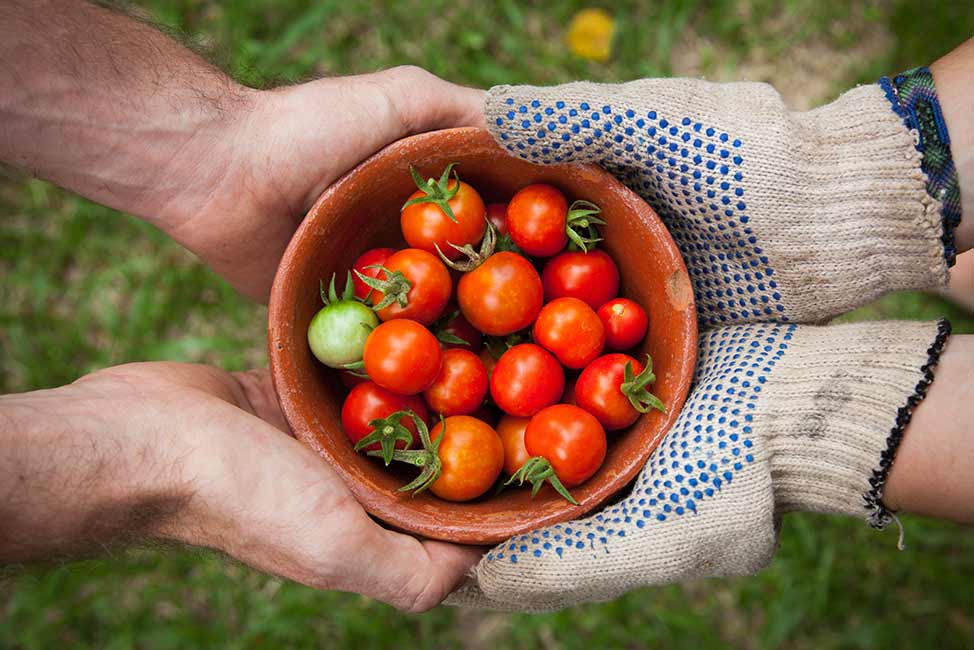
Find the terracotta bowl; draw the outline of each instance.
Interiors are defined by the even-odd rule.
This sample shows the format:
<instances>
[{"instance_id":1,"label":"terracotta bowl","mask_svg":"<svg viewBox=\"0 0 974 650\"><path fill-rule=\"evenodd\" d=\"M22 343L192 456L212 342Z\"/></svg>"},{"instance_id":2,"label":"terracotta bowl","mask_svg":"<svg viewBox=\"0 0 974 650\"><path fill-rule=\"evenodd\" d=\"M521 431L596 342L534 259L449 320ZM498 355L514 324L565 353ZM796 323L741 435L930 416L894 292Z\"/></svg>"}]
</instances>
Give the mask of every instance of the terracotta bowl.
<instances>
[{"instance_id":1,"label":"terracotta bowl","mask_svg":"<svg viewBox=\"0 0 974 650\"><path fill-rule=\"evenodd\" d=\"M395 528L425 537L471 544L494 543L538 527L577 518L622 490L636 475L678 415L691 383L697 348L696 317L689 277L676 245L652 208L601 168L591 165L537 166L510 156L497 146L485 130L466 128L427 133L396 142L362 163L327 190L310 210L285 252L273 286L269 312L269 346L271 370L282 409L295 436L318 453L339 474L368 512ZM561 188L571 201L581 197L601 205L606 222L604 247L620 266L624 294L644 305L650 315L650 332L642 351L651 353L657 378L654 391L668 406L668 413L651 412L624 432L610 433L607 458L595 476L572 491L580 505L573 506L546 487L533 500L528 489L508 489L499 495L465 503L450 503L426 493L413 497L396 491L416 473L413 467L396 474L376 460L354 452L340 426L340 412L345 392L335 372L320 365L310 352L305 333L312 317L320 307L318 283L336 272L342 277L360 253L377 246L403 246L399 223L400 206L415 188L407 167L415 164L424 177L438 176L448 162L457 162L460 176L479 190L486 202L505 201L527 183L546 182Z\"/></svg>"}]
</instances>

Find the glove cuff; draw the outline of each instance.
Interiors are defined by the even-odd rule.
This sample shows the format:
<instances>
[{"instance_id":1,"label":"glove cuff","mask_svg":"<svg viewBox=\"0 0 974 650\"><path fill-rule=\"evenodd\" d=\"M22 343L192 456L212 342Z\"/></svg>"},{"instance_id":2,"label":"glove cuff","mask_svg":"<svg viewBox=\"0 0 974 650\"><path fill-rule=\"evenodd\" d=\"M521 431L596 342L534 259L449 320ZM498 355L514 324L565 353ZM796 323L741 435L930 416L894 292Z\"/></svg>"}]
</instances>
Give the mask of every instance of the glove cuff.
<instances>
[{"instance_id":1,"label":"glove cuff","mask_svg":"<svg viewBox=\"0 0 974 650\"><path fill-rule=\"evenodd\" d=\"M864 518L872 527L883 528L891 521L891 514L882 502L883 489L898 448L916 406L921 402L933 380L933 373L950 332L949 322L932 323L869 323L802 329L800 339L788 353L788 366L779 369L774 383L766 388L765 401L771 410L760 415L768 441L777 511L808 511L845 514Z\"/></svg>"}]
</instances>

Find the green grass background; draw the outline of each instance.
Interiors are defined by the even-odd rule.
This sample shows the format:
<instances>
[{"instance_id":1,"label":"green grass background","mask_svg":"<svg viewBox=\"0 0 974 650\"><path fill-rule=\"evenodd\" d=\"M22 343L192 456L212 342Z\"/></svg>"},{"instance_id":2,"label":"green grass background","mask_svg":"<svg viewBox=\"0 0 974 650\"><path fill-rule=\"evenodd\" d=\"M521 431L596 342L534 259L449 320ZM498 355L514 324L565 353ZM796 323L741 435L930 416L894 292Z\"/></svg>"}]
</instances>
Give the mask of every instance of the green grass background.
<instances>
[{"instance_id":1,"label":"green grass background","mask_svg":"<svg viewBox=\"0 0 974 650\"><path fill-rule=\"evenodd\" d=\"M858 522L798 514L785 520L779 553L770 568L753 578L712 580L636 591L615 601L544 615L509 615L440 609L413 617L356 595L323 593L262 575L205 552L140 550L57 567L6 573L0 580L0 648L187 648L192 647L407 648L720 648L825 648L974 647L974 535L969 528L905 517L907 552L896 551L896 532L874 533ZM845 53L827 72L828 90L810 100L822 102L849 85L931 61L971 34L974 6L961 2L907 2L850 3L846 0L605 2L618 20L614 57L602 65L573 58L563 44L564 29L581 2L537 3L468 0L399 2L143 0L134 9L181 33L249 84L264 85L324 74L346 74L413 62L455 81L482 86L517 82L550 83L581 78L609 81L677 73L688 54L697 58L699 71L721 79L747 74L756 59L778 66L769 78L794 80L789 62L796 52ZM65 383L93 369L132 360L159 359L203 361L237 369L265 362L263 344L266 310L239 297L193 258L152 228L39 181L0 176L0 392L19 391ZM939 298L915 293L890 296L855 313L850 318L952 318L957 331L974 332L974 319Z\"/></svg>"}]
</instances>

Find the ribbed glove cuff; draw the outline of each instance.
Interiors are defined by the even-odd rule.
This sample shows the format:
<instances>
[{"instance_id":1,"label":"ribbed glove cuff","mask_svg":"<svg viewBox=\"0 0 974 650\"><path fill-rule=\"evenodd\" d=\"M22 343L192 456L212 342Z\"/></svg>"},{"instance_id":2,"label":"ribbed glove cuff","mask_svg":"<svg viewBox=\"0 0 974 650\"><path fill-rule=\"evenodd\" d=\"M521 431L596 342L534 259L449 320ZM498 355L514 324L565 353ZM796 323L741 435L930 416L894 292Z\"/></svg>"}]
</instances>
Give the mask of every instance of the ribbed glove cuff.
<instances>
[{"instance_id":1,"label":"ribbed glove cuff","mask_svg":"<svg viewBox=\"0 0 974 650\"><path fill-rule=\"evenodd\" d=\"M778 369L773 383L768 385L755 419L760 419L768 445L777 512L808 511L843 514L866 518L870 524L880 529L890 522L890 513L882 504L882 489L914 407L921 401L932 379L934 369L949 333L949 323L943 321L934 323L867 323L803 329L790 348L786 366Z\"/></svg>"}]
</instances>

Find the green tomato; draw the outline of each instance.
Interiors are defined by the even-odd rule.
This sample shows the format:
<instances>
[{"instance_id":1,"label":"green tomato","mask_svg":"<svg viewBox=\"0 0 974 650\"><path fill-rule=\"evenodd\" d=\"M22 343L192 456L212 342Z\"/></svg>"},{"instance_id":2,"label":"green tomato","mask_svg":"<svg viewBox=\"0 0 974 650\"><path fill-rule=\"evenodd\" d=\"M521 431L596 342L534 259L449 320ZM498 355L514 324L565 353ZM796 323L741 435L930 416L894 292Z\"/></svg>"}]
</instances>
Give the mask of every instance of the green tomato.
<instances>
[{"instance_id":1,"label":"green tomato","mask_svg":"<svg viewBox=\"0 0 974 650\"><path fill-rule=\"evenodd\" d=\"M342 300L325 306L313 317L308 329L308 342L315 357L329 367L338 368L361 360L365 342L372 330L380 323L374 311L363 303L352 300Z\"/></svg>"}]
</instances>

